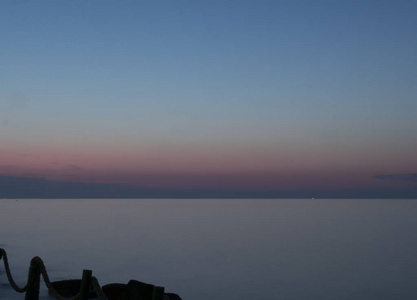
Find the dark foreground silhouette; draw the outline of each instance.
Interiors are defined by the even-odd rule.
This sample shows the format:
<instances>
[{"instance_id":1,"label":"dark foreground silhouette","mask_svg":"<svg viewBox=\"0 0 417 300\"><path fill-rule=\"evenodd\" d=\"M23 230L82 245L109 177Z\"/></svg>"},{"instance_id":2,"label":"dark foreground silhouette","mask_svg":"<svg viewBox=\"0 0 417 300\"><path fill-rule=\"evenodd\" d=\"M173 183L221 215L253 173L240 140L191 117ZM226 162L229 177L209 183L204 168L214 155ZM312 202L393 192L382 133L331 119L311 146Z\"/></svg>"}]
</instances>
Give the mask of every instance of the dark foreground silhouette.
<instances>
[{"instance_id":1,"label":"dark foreground silhouette","mask_svg":"<svg viewBox=\"0 0 417 300\"><path fill-rule=\"evenodd\" d=\"M4 249L0 248L0 257L3 261L7 277L10 284L15 291L19 293L25 293L25 300L39 300L40 280L42 276L44 282L48 289L50 295L58 299L66 298L71 299L86 300L92 298L98 298L101 300L182 300L177 294L169 293L165 293L165 288L133 280L130 280L128 284L120 284L116 283L106 285L101 287L97 279L92 274L92 270L83 270L82 280L67 280L51 282L42 259L36 256L31 260L27 282L25 286L19 287L15 282L11 274L8 262L7 254Z\"/></svg>"}]
</instances>

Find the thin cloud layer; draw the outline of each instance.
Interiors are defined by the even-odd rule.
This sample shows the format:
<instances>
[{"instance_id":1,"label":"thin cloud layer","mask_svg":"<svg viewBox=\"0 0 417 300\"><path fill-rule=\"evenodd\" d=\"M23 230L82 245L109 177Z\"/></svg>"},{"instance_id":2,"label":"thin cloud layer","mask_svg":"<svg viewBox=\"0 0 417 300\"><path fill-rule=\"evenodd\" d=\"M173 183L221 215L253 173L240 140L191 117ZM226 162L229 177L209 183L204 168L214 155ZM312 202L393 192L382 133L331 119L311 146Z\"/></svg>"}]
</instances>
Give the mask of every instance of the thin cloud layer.
<instances>
[{"instance_id":1,"label":"thin cloud layer","mask_svg":"<svg viewBox=\"0 0 417 300\"><path fill-rule=\"evenodd\" d=\"M411 182L417 182L417 173L408 173L404 174L382 174L376 175L373 177L377 179L388 180L404 181Z\"/></svg>"},{"instance_id":2,"label":"thin cloud layer","mask_svg":"<svg viewBox=\"0 0 417 300\"><path fill-rule=\"evenodd\" d=\"M66 199L85 198L207 198L279 198L284 199L307 198L325 198L329 199L344 198L350 198L363 199L367 198L382 199L417 199L417 186L402 188L375 188L315 189L308 188L276 189L259 189L245 190L233 188L173 188L143 187L119 184L108 184L86 183L70 181L60 181L29 177L4 176L0 175L0 189L1 193L0 198L12 198L16 199L31 198L62 198Z\"/></svg>"}]
</instances>

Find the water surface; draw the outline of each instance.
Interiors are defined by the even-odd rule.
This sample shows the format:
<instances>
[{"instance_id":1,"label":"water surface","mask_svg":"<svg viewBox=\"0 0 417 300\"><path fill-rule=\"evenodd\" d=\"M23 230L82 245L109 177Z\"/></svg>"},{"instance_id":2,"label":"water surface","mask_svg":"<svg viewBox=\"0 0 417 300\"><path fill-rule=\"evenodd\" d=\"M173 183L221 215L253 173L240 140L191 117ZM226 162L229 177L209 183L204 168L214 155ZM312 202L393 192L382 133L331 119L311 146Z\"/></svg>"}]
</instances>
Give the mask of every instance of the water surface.
<instances>
[{"instance_id":1,"label":"water surface","mask_svg":"<svg viewBox=\"0 0 417 300\"><path fill-rule=\"evenodd\" d=\"M178 293L184 300L283 299L356 299L417 299L417 257L417 200L283 200L247 199L243 200L151 199L120 199L14 200L2 199L0 203L0 246L7 251L13 274L20 286L25 283L30 259L37 255L42 258L52 281L80 277L83 269L91 269L101 284L116 282L126 283L131 279L164 286L168 292ZM5 299L24 299L23 295L17 294L8 286L2 260L0 266L0 298ZM41 299L51 299L44 288L41 292Z\"/></svg>"}]
</instances>

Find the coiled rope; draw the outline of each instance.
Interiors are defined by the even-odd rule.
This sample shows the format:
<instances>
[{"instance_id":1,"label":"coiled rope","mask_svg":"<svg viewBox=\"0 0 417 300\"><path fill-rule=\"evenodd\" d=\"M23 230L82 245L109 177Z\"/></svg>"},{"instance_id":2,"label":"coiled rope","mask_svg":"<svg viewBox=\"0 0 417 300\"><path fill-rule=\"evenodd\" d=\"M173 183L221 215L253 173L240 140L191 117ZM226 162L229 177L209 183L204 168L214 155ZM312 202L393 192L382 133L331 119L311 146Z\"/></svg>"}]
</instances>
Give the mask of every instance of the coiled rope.
<instances>
[{"instance_id":1,"label":"coiled rope","mask_svg":"<svg viewBox=\"0 0 417 300\"><path fill-rule=\"evenodd\" d=\"M67 298L60 295L55 289L50 281L49 277L46 270L43 262L41 258L37 256L32 259L32 262L36 262L40 268L40 271L42 275L44 281L48 289L48 290L51 294L53 296L58 300L74 300L78 299L79 295L79 293L78 293L74 296L70 298Z\"/></svg>"},{"instance_id":2,"label":"coiled rope","mask_svg":"<svg viewBox=\"0 0 417 300\"><path fill-rule=\"evenodd\" d=\"M50 294L58 300L77 300L81 294L77 293L74 297L68 298L64 297L58 293L52 284L47 273L44 263L40 257L37 256L32 259L31 264L35 263L39 266L40 270L40 274L41 274ZM8 262L7 254L4 249L0 248L0 259L4 258L3 259L6 272L8 280L10 284L16 292L20 293L24 293L28 288L28 283L21 289L15 282L11 274ZM108 300L103 292L101 287L96 277L92 277L92 286L95 292L100 300Z\"/></svg>"},{"instance_id":3,"label":"coiled rope","mask_svg":"<svg viewBox=\"0 0 417 300\"><path fill-rule=\"evenodd\" d=\"M24 293L27 289L27 284L23 287L22 288L17 285L14 280L11 274L8 261L7 255L4 249L0 248L0 259L4 258L3 259L5 268L8 280L10 284L16 292L20 293Z\"/></svg>"}]
</instances>

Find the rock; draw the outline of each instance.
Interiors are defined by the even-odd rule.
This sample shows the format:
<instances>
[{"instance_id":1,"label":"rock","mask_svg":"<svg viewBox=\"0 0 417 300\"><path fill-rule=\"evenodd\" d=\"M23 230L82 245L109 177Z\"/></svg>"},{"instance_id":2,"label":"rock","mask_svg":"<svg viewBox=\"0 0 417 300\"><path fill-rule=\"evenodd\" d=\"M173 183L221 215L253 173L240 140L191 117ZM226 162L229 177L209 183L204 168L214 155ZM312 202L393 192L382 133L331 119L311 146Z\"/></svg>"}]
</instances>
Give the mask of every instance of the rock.
<instances>
[{"instance_id":1,"label":"rock","mask_svg":"<svg viewBox=\"0 0 417 300\"><path fill-rule=\"evenodd\" d=\"M69 280L64 280L51 282L52 285L57 292L62 296L68 298L75 296L80 290L82 280L75 279L71 279ZM96 298L97 296L93 289L91 288L90 287L89 294L89 298ZM51 292L48 293L51 294Z\"/></svg>"},{"instance_id":2,"label":"rock","mask_svg":"<svg viewBox=\"0 0 417 300\"><path fill-rule=\"evenodd\" d=\"M128 284L116 283L110 283L112 284L107 284L102 287L103 292L109 300L123 300L133 295L128 295L127 288ZM133 284L140 285L143 289L144 293L140 295L136 295L138 300L147 300L153 298L146 291L148 287L153 286L151 285L135 281L131 281L130 284L135 283ZM172 293L165 293L163 300L182 300L179 295ZM131 299L130 297L126 299Z\"/></svg>"},{"instance_id":3,"label":"rock","mask_svg":"<svg viewBox=\"0 0 417 300\"><path fill-rule=\"evenodd\" d=\"M116 283L110 283L112 284L107 284L103 286L102 287L103 292L109 300L119 300L125 292L127 286L126 284Z\"/></svg>"},{"instance_id":4,"label":"rock","mask_svg":"<svg viewBox=\"0 0 417 300\"><path fill-rule=\"evenodd\" d=\"M165 297L166 296L169 298L166 300L182 300L179 295L172 293L165 293Z\"/></svg>"}]
</instances>

